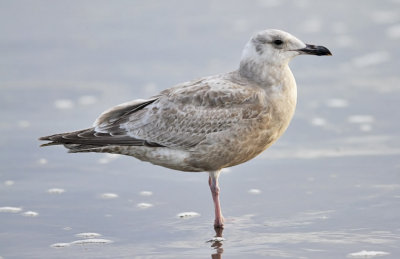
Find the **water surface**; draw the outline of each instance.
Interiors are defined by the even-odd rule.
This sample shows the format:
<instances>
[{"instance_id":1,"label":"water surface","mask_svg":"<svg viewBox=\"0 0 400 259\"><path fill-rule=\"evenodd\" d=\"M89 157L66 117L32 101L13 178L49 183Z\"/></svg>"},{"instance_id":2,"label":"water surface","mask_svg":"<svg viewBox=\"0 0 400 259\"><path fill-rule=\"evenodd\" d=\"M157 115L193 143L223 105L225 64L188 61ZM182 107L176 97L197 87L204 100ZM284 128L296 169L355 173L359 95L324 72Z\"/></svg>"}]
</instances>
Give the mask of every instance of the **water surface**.
<instances>
[{"instance_id":1,"label":"water surface","mask_svg":"<svg viewBox=\"0 0 400 259\"><path fill-rule=\"evenodd\" d=\"M247 2L215 1L190 2L78 1L2 1L0 11L0 92L0 258L326 258L369 258L373 257L398 258L400 254L400 125L397 114L400 97L399 57L400 23L400 1L345 1L268 1ZM133 99L148 97L179 82L236 69L242 48L252 33L264 28L279 28L289 31L308 43L325 45L334 53L333 57L298 57L291 64L298 86L299 99L296 114L286 134L271 148L252 161L225 171L220 178L222 206L227 221L222 240L214 238L217 234L212 227L213 215L212 199L207 184L207 174L178 172L141 162L133 158L100 154L67 154L62 147L39 148L37 138L44 135L89 127L97 116L108 107ZM179 213L196 212L193 217L178 217Z\"/></svg>"}]
</instances>

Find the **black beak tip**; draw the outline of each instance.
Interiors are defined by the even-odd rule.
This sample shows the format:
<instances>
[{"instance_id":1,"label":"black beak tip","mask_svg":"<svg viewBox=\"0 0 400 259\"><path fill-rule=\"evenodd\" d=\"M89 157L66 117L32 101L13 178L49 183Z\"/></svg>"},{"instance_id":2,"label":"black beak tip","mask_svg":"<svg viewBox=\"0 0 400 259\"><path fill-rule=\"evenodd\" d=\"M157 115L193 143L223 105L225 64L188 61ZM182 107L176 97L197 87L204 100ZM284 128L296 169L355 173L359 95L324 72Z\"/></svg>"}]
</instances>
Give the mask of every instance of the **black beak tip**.
<instances>
[{"instance_id":1,"label":"black beak tip","mask_svg":"<svg viewBox=\"0 0 400 259\"><path fill-rule=\"evenodd\" d=\"M319 55L326 56L332 56L332 54L329 49L325 48L327 47L319 46L322 50L321 51L322 54Z\"/></svg>"},{"instance_id":2,"label":"black beak tip","mask_svg":"<svg viewBox=\"0 0 400 259\"><path fill-rule=\"evenodd\" d=\"M332 56L332 54L330 51L330 50L323 46L317 46L309 44L306 44L306 47L302 49L298 50L301 52L305 54L315 55L320 56Z\"/></svg>"}]
</instances>

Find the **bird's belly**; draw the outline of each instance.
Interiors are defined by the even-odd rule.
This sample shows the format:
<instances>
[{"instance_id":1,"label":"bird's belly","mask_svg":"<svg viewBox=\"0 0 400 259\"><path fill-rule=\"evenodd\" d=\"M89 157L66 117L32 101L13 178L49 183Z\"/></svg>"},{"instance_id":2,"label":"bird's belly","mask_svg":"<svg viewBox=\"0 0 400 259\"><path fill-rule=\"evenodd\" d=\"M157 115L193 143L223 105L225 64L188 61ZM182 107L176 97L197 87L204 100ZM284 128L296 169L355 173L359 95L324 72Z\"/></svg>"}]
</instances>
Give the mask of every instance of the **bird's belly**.
<instances>
[{"instance_id":1,"label":"bird's belly","mask_svg":"<svg viewBox=\"0 0 400 259\"><path fill-rule=\"evenodd\" d=\"M194 167L194 166L187 163L187 160L190 155L187 151L180 150L163 147L157 147L135 146L109 146L104 148L103 152L119 154L135 157L136 158L157 165L176 170L192 172L197 172L206 171L202 169Z\"/></svg>"}]
</instances>

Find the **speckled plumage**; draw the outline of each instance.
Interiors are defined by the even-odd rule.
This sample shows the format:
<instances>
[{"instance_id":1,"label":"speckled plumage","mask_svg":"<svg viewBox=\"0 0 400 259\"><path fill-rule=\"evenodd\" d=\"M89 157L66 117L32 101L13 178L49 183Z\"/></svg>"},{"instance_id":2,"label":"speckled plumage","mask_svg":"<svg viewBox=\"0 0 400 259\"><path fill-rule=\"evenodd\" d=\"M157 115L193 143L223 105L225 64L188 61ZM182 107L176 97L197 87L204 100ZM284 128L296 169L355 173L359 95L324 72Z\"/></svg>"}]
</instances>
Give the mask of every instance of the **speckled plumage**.
<instances>
[{"instance_id":1,"label":"speckled plumage","mask_svg":"<svg viewBox=\"0 0 400 259\"><path fill-rule=\"evenodd\" d=\"M207 77L177 85L163 91L158 95L145 100L136 100L116 106L102 113L91 128L75 132L58 134L41 138L52 142L44 145L62 144L72 152L103 152L127 155L162 166L183 171L210 171L210 186L216 206L216 226L222 226L222 216L220 212L218 194L219 190L217 179L221 169L248 161L262 152L281 136L288 126L295 110L297 93L295 80L288 66L289 60L300 54L331 55L326 48L305 44L290 34L277 30L266 30L258 33L252 37L245 47L238 70L229 73Z\"/></svg>"}]
</instances>

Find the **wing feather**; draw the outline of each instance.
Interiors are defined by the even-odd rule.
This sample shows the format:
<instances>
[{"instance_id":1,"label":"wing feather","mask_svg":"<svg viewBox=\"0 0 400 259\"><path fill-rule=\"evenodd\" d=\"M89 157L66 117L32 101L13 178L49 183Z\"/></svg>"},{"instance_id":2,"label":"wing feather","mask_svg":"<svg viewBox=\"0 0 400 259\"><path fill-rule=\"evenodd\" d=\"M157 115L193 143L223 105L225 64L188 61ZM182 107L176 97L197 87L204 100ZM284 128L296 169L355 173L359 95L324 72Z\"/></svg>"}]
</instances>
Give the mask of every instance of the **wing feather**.
<instances>
[{"instance_id":1,"label":"wing feather","mask_svg":"<svg viewBox=\"0 0 400 259\"><path fill-rule=\"evenodd\" d=\"M147 100L139 99L121 104L114 107L102 113L95 121L93 125L97 131L101 131L102 128L106 128L111 125L118 125L118 122L122 120L127 116L139 110L157 100L157 96Z\"/></svg>"},{"instance_id":2,"label":"wing feather","mask_svg":"<svg viewBox=\"0 0 400 259\"><path fill-rule=\"evenodd\" d=\"M221 79L207 78L201 80L185 83L161 92L159 96L146 100L137 100L117 106L103 113L96 121L94 125L97 132L110 134L117 140L128 137L137 140L141 140L161 146L180 149L189 149L206 140L208 136L219 134L230 134L230 129L238 124L257 117L261 111L260 91L253 89L247 89L240 85Z\"/></svg>"}]
</instances>

